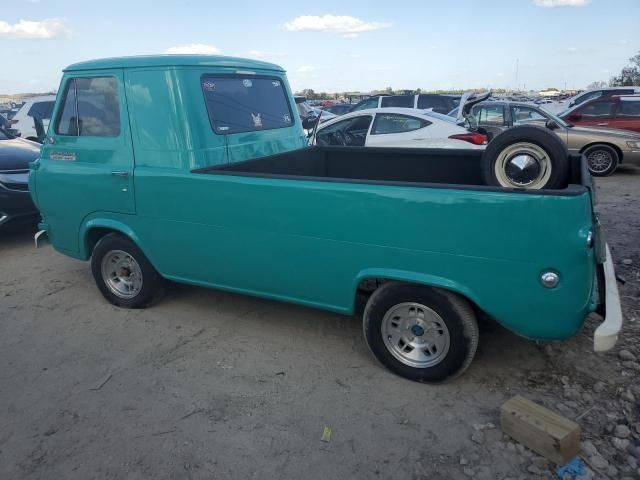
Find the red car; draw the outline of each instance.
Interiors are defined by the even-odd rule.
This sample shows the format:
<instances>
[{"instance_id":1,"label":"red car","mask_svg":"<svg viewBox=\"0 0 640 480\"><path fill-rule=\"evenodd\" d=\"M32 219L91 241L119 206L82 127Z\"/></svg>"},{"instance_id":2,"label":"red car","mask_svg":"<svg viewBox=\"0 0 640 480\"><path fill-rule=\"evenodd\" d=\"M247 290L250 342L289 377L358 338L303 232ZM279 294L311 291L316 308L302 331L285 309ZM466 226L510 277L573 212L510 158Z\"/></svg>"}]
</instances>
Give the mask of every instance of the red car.
<instances>
[{"instance_id":1,"label":"red car","mask_svg":"<svg viewBox=\"0 0 640 480\"><path fill-rule=\"evenodd\" d=\"M599 127L603 127L635 131L640 133L640 95L622 95L605 98L601 98L584 103L563 112L559 116L570 123L578 126Z\"/></svg>"}]
</instances>

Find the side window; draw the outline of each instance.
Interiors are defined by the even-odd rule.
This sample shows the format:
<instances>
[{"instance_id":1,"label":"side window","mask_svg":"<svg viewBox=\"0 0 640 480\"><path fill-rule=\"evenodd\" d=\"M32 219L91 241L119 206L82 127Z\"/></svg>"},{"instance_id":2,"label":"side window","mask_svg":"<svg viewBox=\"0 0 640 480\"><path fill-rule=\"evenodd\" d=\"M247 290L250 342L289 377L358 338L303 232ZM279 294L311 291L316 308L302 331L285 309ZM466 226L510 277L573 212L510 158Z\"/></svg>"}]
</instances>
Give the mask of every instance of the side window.
<instances>
[{"instance_id":1,"label":"side window","mask_svg":"<svg viewBox=\"0 0 640 480\"><path fill-rule=\"evenodd\" d=\"M477 105L472 108L472 114L476 119L479 125L483 125L504 126L504 105L492 105L488 104L486 105Z\"/></svg>"},{"instance_id":2,"label":"side window","mask_svg":"<svg viewBox=\"0 0 640 480\"><path fill-rule=\"evenodd\" d=\"M622 100L620 103L620 108L618 116L631 117L640 117L640 99L638 100Z\"/></svg>"},{"instance_id":3,"label":"side window","mask_svg":"<svg viewBox=\"0 0 640 480\"><path fill-rule=\"evenodd\" d=\"M608 117L612 116L616 103L615 101L598 101L585 106L579 109L579 113L580 113L585 117Z\"/></svg>"},{"instance_id":4,"label":"side window","mask_svg":"<svg viewBox=\"0 0 640 480\"><path fill-rule=\"evenodd\" d=\"M511 111L512 119L514 123L518 123L531 121L542 120L546 122L547 118L533 108L521 106L512 106Z\"/></svg>"},{"instance_id":5,"label":"side window","mask_svg":"<svg viewBox=\"0 0 640 480\"><path fill-rule=\"evenodd\" d=\"M414 104L414 95L399 95L397 96L389 96L383 97L380 103L382 107L390 107L409 108L413 108Z\"/></svg>"},{"instance_id":6,"label":"side window","mask_svg":"<svg viewBox=\"0 0 640 480\"><path fill-rule=\"evenodd\" d=\"M586 93L578 97L577 97L573 103L573 105L579 105L585 102L601 97L603 93L602 91L594 91L592 92Z\"/></svg>"},{"instance_id":7,"label":"side window","mask_svg":"<svg viewBox=\"0 0 640 480\"><path fill-rule=\"evenodd\" d=\"M316 144L321 145L348 146L365 146L366 136L372 120L371 115L363 115L350 118L336 123L320 130L316 136Z\"/></svg>"},{"instance_id":8,"label":"side window","mask_svg":"<svg viewBox=\"0 0 640 480\"><path fill-rule=\"evenodd\" d=\"M41 119L46 119L46 120L50 119L53 108L55 101L45 101L43 102L37 102L32 105L28 111L27 115L31 117L37 116Z\"/></svg>"},{"instance_id":9,"label":"side window","mask_svg":"<svg viewBox=\"0 0 640 480\"><path fill-rule=\"evenodd\" d=\"M58 116L55 132L61 135L107 137L117 137L120 133L120 115L118 94L117 90L118 86L116 77L88 77L86 78L74 78L68 81L65 90L62 103L62 108Z\"/></svg>"},{"instance_id":10,"label":"side window","mask_svg":"<svg viewBox=\"0 0 640 480\"><path fill-rule=\"evenodd\" d=\"M454 107L453 103L446 98L439 96L419 95L417 107L419 109L427 109L431 108L435 112L444 114L448 114Z\"/></svg>"},{"instance_id":11,"label":"side window","mask_svg":"<svg viewBox=\"0 0 640 480\"><path fill-rule=\"evenodd\" d=\"M382 114L378 113L371 133L374 134L379 134L402 133L420 129L432 124L428 120L397 114Z\"/></svg>"},{"instance_id":12,"label":"side window","mask_svg":"<svg viewBox=\"0 0 640 480\"><path fill-rule=\"evenodd\" d=\"M367 99L362 102L353 109L352 111L356 111L373 108L377 108L379 99L379 97L374 97Z\"/></svg>"}]
</instances>

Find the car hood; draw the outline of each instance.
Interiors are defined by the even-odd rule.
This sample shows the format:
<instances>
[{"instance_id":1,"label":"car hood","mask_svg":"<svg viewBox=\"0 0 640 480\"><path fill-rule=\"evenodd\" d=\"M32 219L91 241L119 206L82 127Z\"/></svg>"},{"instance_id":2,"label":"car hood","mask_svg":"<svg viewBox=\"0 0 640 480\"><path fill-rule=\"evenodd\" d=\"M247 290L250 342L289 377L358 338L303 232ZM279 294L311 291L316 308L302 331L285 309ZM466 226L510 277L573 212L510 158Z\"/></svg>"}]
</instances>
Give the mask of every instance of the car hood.
<instances>
[{"instance_id":1,"label":"car hood","mask_svg":"<svg viewBox=\"0 0 640 480\"><path fill-rule=\"evenodd\" d=\"M38 158L40 151L40 144L19 138L0 140L0 171L28 169L28 163Z\"/></svg>"},{"instance_id":2,"label":"car hood","mask_svg":"<svg viewBox=\"0 0 640 480\"><path fill-rule=\"evenodd\" d=\"M612 140L616 139L623 140L633 140L640 141L640 134L630 131L618 129L591 127L574 127L569 128L569 132L578 135L590 136L604 139L608 138Z\"/></svg>"}]
</instances>

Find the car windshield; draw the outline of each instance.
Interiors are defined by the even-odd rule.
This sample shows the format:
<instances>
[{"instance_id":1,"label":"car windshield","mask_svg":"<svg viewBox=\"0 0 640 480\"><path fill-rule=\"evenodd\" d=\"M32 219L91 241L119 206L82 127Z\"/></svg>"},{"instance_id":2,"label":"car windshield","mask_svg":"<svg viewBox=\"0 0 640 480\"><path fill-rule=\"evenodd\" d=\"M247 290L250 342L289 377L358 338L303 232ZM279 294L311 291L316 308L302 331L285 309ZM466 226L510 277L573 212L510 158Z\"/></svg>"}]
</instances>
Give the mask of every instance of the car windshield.
<instances>
[{"instance_id":1,"label":"car windshield","mask_svg":"<svg viewBox=\"0 0 640 480\"><path fill-rule=\"evenodd\" d=\"M3 140L7 140L13 138L13 136L8 133L3 127L0 127L0 141Z\"/></svg>"}]
</instances>

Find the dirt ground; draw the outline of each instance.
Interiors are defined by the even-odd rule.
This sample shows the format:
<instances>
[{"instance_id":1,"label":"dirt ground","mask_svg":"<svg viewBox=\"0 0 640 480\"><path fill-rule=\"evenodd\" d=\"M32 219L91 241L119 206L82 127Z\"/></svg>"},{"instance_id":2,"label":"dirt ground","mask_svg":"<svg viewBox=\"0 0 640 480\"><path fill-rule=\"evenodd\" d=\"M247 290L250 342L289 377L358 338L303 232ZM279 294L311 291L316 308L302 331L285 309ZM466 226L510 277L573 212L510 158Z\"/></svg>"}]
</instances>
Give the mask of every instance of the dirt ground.
<instances>
[{"instance_id":1,"label":"dirt ground","mask_svg":"<svg viewBox=\"0 0 640 480\"><path fill-rule=\"evenodd\" d=\"M359 320L291 305L188 286L172 285L165 300L150 309L135 312L110 306L95 288L88 264L62 256L49 247L35 250L31 231L0 235L0 479L397 479L500 479L555 478L552 465L502 434L499 428L499 405L517 393L577 420L582 427L583 456L589 467L585 478L640 479L640 380L640 214L640 169L624 168L615 175L598 181L599 209L616 264L626 321L620 343L608 354L592 353L592 332L598 321L590 319L580 335L564 343L538 344L520 338L491 323L482 326L479 353L467 373L452 383L436 386L419 385L393 375L376 363L365 346ZM329 442L320 441L325 427L333 429Z\"/></svg>"}]
</instances>

